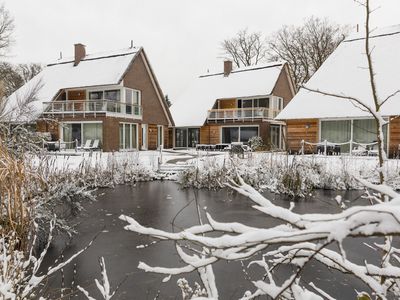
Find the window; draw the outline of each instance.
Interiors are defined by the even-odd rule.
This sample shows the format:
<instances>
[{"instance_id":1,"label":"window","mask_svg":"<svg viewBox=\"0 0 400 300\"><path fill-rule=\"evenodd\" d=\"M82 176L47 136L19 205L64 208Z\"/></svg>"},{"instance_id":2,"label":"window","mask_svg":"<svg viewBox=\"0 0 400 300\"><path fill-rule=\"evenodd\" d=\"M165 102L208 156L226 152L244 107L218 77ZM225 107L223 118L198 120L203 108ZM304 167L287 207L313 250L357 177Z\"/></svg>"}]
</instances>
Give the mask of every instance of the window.
<instances>
[{"instance_id":1,"label":"window","mask_svg":"<svg viewBox=\"0 0 400 300\"><path fill-rule=\"evenodd\" d=\"M161 125L157 125L157 147L159 147L164 144L163 141L163 135L164 137L163 130L163 126Z\"/></svg>"},{"instance_id":2,"label":"window","mask_svg":"<svg viewBox=\"0 0 400 300\"><path fill-rule=\"evenodd\" d=\"M176 128L175 133L175 146L178 147L187 147L187 129L185 128Z\"/></svg>"},{"instance_id":3,"label":"window","mask_svg":"<svg viewBox=\"0 0 400 300\"><path fill-rule=\"evenodd\" d=\"M89 99L92 100L99 100L103 99L103 91L95 91L93 92L89 92Z\"/></svg>"},{"instance_id":4,"label":"window","mask_svg":"<svg viewBox=\"0 0 400 300\"><path fill-rule=\"evenodd\" d=\"M77 140L79 145L84 145L88 139L92 141L99 140L101 146L102 143L103 133L103 128L102 123L68 123L63 125L63 140L66 142L71 142Z\"/></svg>"},{"instance_id":5,"label":"window","mask_svg":"<svg viewBox=\"0 0 400 300\"><path fill-rule=\"evenodd\" d=\"M255 136L258 136L258 127L243 126L241 127L222 127L222 143L226 143L239 142L248 143L249 139Z\"/></svg>"},{"instance_id":6,"label":"window","mask_svg":"<svg viewBox=\"0 0 400 300\"><path fill-rule=\"evenodd\" d=\"M327 140L329 142L336 143L340 143L349 142L351 138L351 120L341 120L337 121L321 121L321 141ZM342 145L340 151L343 152L349 152L349 145Z\"/></svg>"},{"instance_id":7,"label":"window","mask_svg":"<svg viewBox=\"0 0 400 300\"><path fill-rule=\"evenodd\" d=\"M222 143L227 143L238 142L239 140L239 127L223 127L222 130Z\"/></svg>"},{"instance_id":8,"label":"window","mask_svg":"<svg viewBox=\"0 0 400 300\"><path fill-rule=\"evenodd\" d=\"M269 108L269 98L264 98L260 99L257 99L257 107L268 108Z\"/></svg>"},{"instance_id":9,"label":"window","mask_svg":"<svg viewBox=\"0 0 400 300\"><path fill-rule=\"evenodd\" d=\"M119 140L120 150L128 150L137 149L137 124L125 123L120 123L119 126Z\"/></svg>"},{"instance_id":10,"label":"window","mask_svg":"<svg viewBox=\"0 0 400 300\"><path fill-rule=\"evenodd\" d=\"M105 91L104 92L104 98L108 100L116 101L120 101L120 90L107 90Z\"/></svg>"},{"instance_id":11,"label":"window","mask_svg":"<svg viewBox=\"0 0 400 300\"><path fill-rule=\"evenodd\" d=\"M140 115L140 91L135 90L126 88L125 91L126 112L128 114Z\"/></svg>"},{"instance_id":12,"label":"window","mask_svg":"<svg viewBox=\"0 0 400 300\"><path fill-rule=\"evenodd\" d=\"M258 127L240 127L240 142L247 143L248 143L249 139L255 136L258 136Z\"/></svg>"},{"instance_id":13,"label":"window","mask_svg":"<svg viewBox=\"0 0 400 300\"><path fill-rule=\"evenodd\" d=\"M355 142L362 143L371 143L376 142L377 136L377 130L376 121L373 119L355 119L357 120L353 120L353 139ZM383 128L385 142L387 139L387 126L386 124Z\"/></svg>"},{"instance_id":14,"label":"window","mask_svg":"<svg viewBox=\"0 0 400 300\"><path fill-rule=\"evenodd\" d=\"M279 125L270 125L270 141L273 148L281 148L281 126Z\"/></svg>"},{"instance_id":15,"label":"window","mask_svg":"<svg viewBox=\"0 0 400 300\"><path fill-rule=\"evenodd\" d=\"M188 131L188 147L196 147L196 145L200 143L200 129L198 128L189 128Z\"/></svg>"}]
</instances>

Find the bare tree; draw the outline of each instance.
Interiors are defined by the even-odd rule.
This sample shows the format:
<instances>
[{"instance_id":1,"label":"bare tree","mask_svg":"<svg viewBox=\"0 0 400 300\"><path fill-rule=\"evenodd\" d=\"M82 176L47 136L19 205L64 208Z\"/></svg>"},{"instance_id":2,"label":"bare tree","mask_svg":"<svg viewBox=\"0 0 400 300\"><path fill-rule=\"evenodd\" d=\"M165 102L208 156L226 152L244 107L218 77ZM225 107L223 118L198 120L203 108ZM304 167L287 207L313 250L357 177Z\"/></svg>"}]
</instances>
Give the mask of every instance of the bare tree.
<instances>
[{"instance_id":1,"label":"bare tree","mask_svg":"<svg viewBox=\"0 0 400 300\"><path fill-rule=\"evenodd\" d=\"M236 66L238 67L255 65L265 60L266 56L266 46L262 34L258 32L249 33L247 29L243 29L238 32L235 37L225 40L221 43L221 47L224 52L225 58L232 59Z\"/></svg>"},{"instance_id":2,"label":"bare tree","mask_svg":"<svg viewBox=\"0 0 400 300\"><path fill-rule=\"evenodd\" d=\"M270 37L267 42L268 46L268 59L272 61L279 60L283 60L288 62L291 68L296 85L300 86L306 82L318 69L322 64L343 40L349 31L347 26L342 26L332 23L327 19L321 19L317 17L311 17L301 26L284 26Z\"/></svg>"},{"instance_id":3,"label":"bare tree","mask_svg":"<svg viewBox=\"0 0 400 300\"><path fill-rule=\"evenodd\" d=\"M14 31L14 20L7 9L5 7L3 3L0 7L0 56L4 56L13 42L12 35Z\"/></svg>"},{"instance_id":4,"label":"bare tree","mask_svg":"<svg viewBox=\"0 0 400 300\"><path fill-rule=\"evenodd\" d=\"M33 78L35 76L42 70L42 65L34 63L26 64L22 64L14 65L3 61L0 65L0 78L2 78L4 89L5 96L9 96L23 85Z\"/></svg>"},{"instance_id":5,"label":"bare tree","mask_svg":"<svg viewBox=\"0 0 400 300\"><path fill-rule=\"evenodd\" d=\"M259 266L266 271L262 279L252 281L256 289L252 292L246 292L242 299L254 299L265 294L274 299L335 299L312 283L307 283L305 287L300 285L300 278L306 266L312 261L317 261L329 268L351 276L363 282L371 293L363 292L358 294L358 299L387 299L400 297L400 250L394 246L393 238L400 235L400 194L385 184L384 174L386 155L383 146L383 126L387 124L380 112L382 105L400 92L394 91L382 98L378 95L372 51L370 43L370 16L373 11L370 6L370 0L358 1L365 8L366 16L364 48L368 67L369 83L365 88L370 88L373 101L372 105L350 95L344 95L308 88L310 91L352 102L371 114L377 124L377 137L379 148L379 184L373 184L357 175L353 175L366 189L366 198L372 204L365 206L341 207L342 212L330 214L299 214L293 211L294 203L288 208L277 206L239 178L229 184L231 188L246 196L254 202L253 208L267 216L284 222L269 228L252 227L236 222L228 223L216 221L207 213L207 223L188 228L180 232L167 232L143 226L132 218L123 215L119 218L127 222L125 229L150 236L158 240L171 240L176 242L177 252L184 263L182 267L171 268L153 267L141 262L138 267L143 270L168 275L179 275L197 270L203 270L204 274L201 278L205 287L209 285L216 286L212 265L221 260L229 261L253 259L247 266ZM366 260L358 263L346 256L346 245L342 242L347 238L355 237L384 237L384 243L371 241L378 257L383 253L380 263L370 263ZM284 265L290 265L293 271L283 279L275 280L278 268ZM218 292L214 290L207 290L208 299L218 299ZM327 246L337 244L336 249Z\"/></svg>"}]
</instances>

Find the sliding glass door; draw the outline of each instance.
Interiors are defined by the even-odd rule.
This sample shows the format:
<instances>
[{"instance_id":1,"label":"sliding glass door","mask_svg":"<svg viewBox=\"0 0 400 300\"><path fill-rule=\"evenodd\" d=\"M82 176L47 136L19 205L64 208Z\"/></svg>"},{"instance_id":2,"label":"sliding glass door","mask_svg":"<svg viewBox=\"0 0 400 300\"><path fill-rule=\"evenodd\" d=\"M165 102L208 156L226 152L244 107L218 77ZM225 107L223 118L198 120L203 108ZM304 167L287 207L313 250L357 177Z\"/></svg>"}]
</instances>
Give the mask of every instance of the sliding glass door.
<instances>
[{"instance_id":1,"label":"sliding glass door","mask_svg":"<svg viewBox=\"0 0 400 300\"><path fill-rule=\"evenodd\" d=\"M72 142L76 140L78 141L78 145L84 145L88 139L92 141L99 140L99 145L101 145L103 140L103 127L102 123L96 122L96 123L93 122L89 123L64 123L62 126L62 140L66 142Z\"/></svg>"},{"instance_id":2,"label":"sliding glass door","mask_svg":"<svg viewBox=\"0 0 400 300\"><path fill-rule=\"evenodd\" d=\"M137 143L138 145L137 136L137 124L125 123L120 123L119 126L119 146L120 150L130 150L137 149Z\"/></svg>"}]
</instances>

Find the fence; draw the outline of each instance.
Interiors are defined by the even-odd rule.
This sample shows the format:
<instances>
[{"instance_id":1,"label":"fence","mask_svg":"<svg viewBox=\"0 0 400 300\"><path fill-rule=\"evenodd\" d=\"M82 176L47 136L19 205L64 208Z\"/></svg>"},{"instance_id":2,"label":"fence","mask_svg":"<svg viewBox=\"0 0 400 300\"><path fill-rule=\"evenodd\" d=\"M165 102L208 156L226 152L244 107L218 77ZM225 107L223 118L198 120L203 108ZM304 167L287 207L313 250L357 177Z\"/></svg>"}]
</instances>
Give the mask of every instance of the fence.
<instances>
[{"instance_id":1,"label":"fence","mask_svg":"<svg viewBox=\"0 0 400 300\"><path fill-rule=\"evenodd\" d=\"M318 148L323 147L323 154L325 155L330 154L327 152L333 152L333 154L340 154L341 152L339 146L349 145L349 155L378 155L378 150L373 147L378 144L377 142L367 143L359 143L351 140L347 142L339 143L330 142L326 140L322 142L315 143L307 142L302 139L301 144L300 154L304 155L305 151L305 145L317 146L317 150L318 154L321 154L321 151L318 150ZM356 148L353 147L356 146Z\"/></svg>"},{"instance_id":2,"label":"fence","mask_svg":"<svg viewBox=\"0 0 400 300\"><path fill-rule=\"evenodd\" d=\"M58 151L70 149L74 149L76 153L78 150L78 141L76 138L75 140L70 142L66 142L61 140L55 141L50 141L42 140L42 147L43 149L47 148L47 150L52 151Z\"/></svg>"}]
</instances>

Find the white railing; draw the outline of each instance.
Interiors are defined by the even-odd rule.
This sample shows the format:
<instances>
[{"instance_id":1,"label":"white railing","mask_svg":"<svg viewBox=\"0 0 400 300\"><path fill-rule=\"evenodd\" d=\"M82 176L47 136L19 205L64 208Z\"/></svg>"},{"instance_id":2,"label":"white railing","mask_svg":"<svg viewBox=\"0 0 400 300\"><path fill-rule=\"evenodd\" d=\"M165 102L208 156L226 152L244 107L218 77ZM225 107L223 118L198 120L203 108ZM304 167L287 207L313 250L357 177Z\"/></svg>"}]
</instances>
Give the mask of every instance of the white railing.
<instances>
[{"instance_id":1,"label":"white railing","mask_svg":"<svg viewBox=\"0 0 400 300\"><path fill-rule=\"evenodd\" d=\"M318 155L319 154L327 155L329 150L335 154L339 154L341 153L340 149L335 149L336 147L345 146L349 145L349 155L377 155L378 151L376 147L378 143L376 142L366 143L362 143L356 142L352 140L345 142L340 143L330 142L326 140L317 143L313 143L302 140L301 143L300 154L305 154L305 145L313 146L317 146L317 150L319 148L324 151L318 151Z\"/></svg>"},{"instance_id":2,"label":"white railing","mask_svg":"<svg viewBox=\"0 0 400 300\"><path fill-rule=\"evenodd\" d=\"M273 119L279 114L279 110L268 108L261 108L255 107L253 108L245 108L223 109L212 109L208 111L208 120L234 120L255 119Z\"/></svg>"},{"instance_id":3,"label":"white railing","mask_svg":"<svg viewBox=\"0 0 400 300\"><path fill-rule=\"evenodd\" d=\"M134 116L142 116L142 107L138 105L134 105L110 100L103 99L101 100L61 100L43 103L44 107L44 114L72 114L73 116L76 114L81 114L92 113L96 115L98 113L113 113L129 115Z\"/></svg>"}]
</instances>

